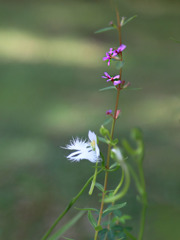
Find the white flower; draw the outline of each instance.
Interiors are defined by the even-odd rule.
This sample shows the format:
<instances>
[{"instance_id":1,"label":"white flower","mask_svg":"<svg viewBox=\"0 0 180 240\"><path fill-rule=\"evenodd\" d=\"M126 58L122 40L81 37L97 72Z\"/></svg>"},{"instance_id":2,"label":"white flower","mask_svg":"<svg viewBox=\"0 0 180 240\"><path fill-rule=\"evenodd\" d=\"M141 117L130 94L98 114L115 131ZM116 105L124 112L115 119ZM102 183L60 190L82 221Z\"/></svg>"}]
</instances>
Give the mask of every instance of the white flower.
<instances>
[{"instance_id":1,"label":"white flower","mask_svg":"<svg viewBox=\"0 0 180 240\"><path fill-rule=\"evenodd\" d=\"M74 150L74 152L73 152L67 156L68 160L75 161L79 161L85 159L89 160L89 161L94 163L100 160L100 152L99 148L97 144L97 138L95 133L90 131L89 130L88 136L90 141L83 140L78 138L72 140L69 145L66 145L65 149L72 150Z\"/></svg>"}]
</instances>

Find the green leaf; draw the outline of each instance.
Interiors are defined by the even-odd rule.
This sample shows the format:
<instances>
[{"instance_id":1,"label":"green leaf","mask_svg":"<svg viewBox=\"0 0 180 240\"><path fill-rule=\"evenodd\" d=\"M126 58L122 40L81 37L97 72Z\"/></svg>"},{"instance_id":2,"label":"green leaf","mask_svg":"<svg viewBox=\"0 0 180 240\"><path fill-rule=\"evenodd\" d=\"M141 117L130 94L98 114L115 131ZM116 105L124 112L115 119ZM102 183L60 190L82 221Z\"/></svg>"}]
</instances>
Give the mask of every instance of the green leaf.
<instances>
[{"instance_id":1,"label":"green leaf","mask_svg":"<svg viewBox=\"0 0 180 240\"><path fill-rule=\"evenodd\" d=\"M111 117L107 119L106 119L102 125L104 126L107 125L113 121L113 118Z\"/></svg>"},{"instance_id":2,"label":"green leaf","mask_svg":"<svg viewBox=\"0 0 180 240\"><path fill-rule=\"evenodd\" d=\"M137 238L136 238L130 233L125 229L124 230L125 234L132 240L137 240Z\"/></svg>"},{"instance_id":3,"label":"green leaf","mask_svg":"<svg viewBox=\"0 0 180 240\"><path fill-rule=\"evenodd\" d=\"M112 164L109 169L113 169L118 167L117 166L119 167L120 166L119 163L116 162Z\"/></svg>"},{"instance_id":4,"label":"green leaf","mask_svg":"<svg viewBox=\"0 0 180 240\"><path fill-rule=\"evenodd\" d=\"M95 228L96 231L101 231L103 229L101 225L97 226Z\"/></svg>"},{"instance_id":5,"label":"green leaf","mask_svg":"<svg viewBox=\"0 0 180 240\"><path fill-rule=\"evenodd\" d=\"M124 203L113 205L109 207L103 211L103 215L105 213L109 213L115 210L125 207L127 203L125 201Z\"/></svg>"},{"instance_id":6,"label":"green leaf","mask_svg":"<svg viewBox=\"0 0 180 240\"><path fill-rule=\"evenodd\" d=\"M102 184L96 182L95 185L100 191L104 192L104 188Z\"/></svg>"},{"instance_id":7,"label":"green leaf","mask_svg":"<svg viewBox=\"0 0 180 240\"><path fill-rule=\"evenodd\" d=\"M108 144L110 143L110 141L105 139L106 138L100 137L98 135L98 140L101 142Z\"/></svg>"},{"instance_id":8,"label":"green leaf","mask_svg":"<svg viewBox=\"0 0 180 240\"><path fill-rule=\"evenodd\" d=\"M104 32L112 30L117 29L116 25L111 26L107 27L106 27L96 31L95 34Z\"/></svg>"},{"instance_id":9,"label":"green leaf","mask_svg":"<svg viewBox=\"0 0 180 240\"><path fill-rule=\"evenodd\" d=\"M100 134L104 137L108 136L110 139L110 135L109 130L102 125L101 124L100 130Z\"/></svg>"},{"instance_id":10,"label":"green leaf","mask_svg":"<svg viewBox=\"0 0 180 240\"><path fill-rule=\"evenodd\" d=\"M99 212L99 210L94 208L76 208L75 206L75 209L82 211L94 211Z\"/></svg>"},{"instance_id":11,"label":"green leaf","mask_svg":"<svg viewBox=\"0 0 180 240\"><path fill-rule=\"evenodd\" d=\"M124 62L122 61L118 61L116 64L116 69L120 70L123 66L124 64Z\"/></svg>"},{"instance_id":12,"label":"green leaf","mask_svg":"<svg viewBox=\"0 0 180 240\"><path fill-rule=\"evenodd\" d=\"M107 87L104 88L98 90L100 91L104 91L108 90L113 89L117 90L115 86L111 86Z\"/></svg>"},{"instance_id":13,"label":"green leaf","mask_svg":"<svg viewBox=\"0 0 180 240\"><path fill-rule=\"evenodd\" d=\"M96 228L97 224L91 212L92 211L88 211L88 218L90 222L94 229Z\"/></svg>"},{"instance_id":14,"label":"green leaf","mask_svg":"<svg viewBox=\"0 0 180 240\"><path fill-rule=\"evenodd\" d=\"M116 139L112 140L111 143L113 146L116 146L119 141L117 137Z\"/></svg>"},{"instance_id":15,"label":"green leaf","mask_svg":"<svg viewBox=\"0 0 180 240\"><path fill-rule=\"evenodd\" d=\"M84 212L79 212L77 215L66 224L62 227L49 238L49 240L57 240L70 228L84 215Z\"/></svg>"},{"instance_id":16,"label":"green leaf","mask_svg":"<svg viewBox=\"0 0 180 240\"><path fill-rule=\"evenodd\" d=\"M134 19L135 18L138 16L136 15L133 16L125 20L124 21L121 26L123 26Z\"/></svg>"},{"instance_id":17,"label":"green leaf","mask_svg":"<svg viewBox=\"0 0 180 240\"><path fill-rule=\"evenodd\" d=\"M63 237L63 239L69 240L73 240L75 239L66 238L68 237Z\"/></svg>"},{"instance_id":18,"label":"green leaf","mask_svg":"<svg viewBox=\"0 0 180 240\"><path fill-rule=\"evenodd\" d=\"M131 220L133 218L129 215L124 215L118 218L118 220L122 223L124 224L127 220Z\"/></svg>"}]
</instances>

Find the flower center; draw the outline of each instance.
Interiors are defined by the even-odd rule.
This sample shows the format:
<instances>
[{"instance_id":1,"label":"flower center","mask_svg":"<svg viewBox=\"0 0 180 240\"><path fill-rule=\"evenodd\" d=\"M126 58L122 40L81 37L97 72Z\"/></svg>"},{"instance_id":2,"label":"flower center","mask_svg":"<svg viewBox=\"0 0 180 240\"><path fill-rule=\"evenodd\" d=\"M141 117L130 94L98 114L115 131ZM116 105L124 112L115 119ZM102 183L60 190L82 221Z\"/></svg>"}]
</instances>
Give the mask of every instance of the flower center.
<instances>
[{"instance_id":1,"label":"flower center","mask_svg":"<svg viewBox=\"0 0 180 240\"><path fill-rule=\"evenodd\" d=\"M95 150L95 146L96 144L94 139L91 143L90 141L91 146L93 149L94 150Z\"/></svg>"}]
</instances>

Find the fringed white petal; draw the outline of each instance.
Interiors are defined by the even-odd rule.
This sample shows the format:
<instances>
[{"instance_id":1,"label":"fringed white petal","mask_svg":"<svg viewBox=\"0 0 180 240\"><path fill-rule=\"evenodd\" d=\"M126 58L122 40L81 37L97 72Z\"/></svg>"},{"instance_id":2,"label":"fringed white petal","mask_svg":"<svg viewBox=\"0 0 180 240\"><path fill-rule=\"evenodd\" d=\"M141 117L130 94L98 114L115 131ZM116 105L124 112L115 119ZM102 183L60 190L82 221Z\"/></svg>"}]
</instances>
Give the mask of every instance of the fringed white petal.
<instances>
[{"instance_id":1,"label":"fringed white petal","mask_svg":"<svg viewBox=\"0 0 180 240\"><path fill-rule=\"evenodd\" d=\"M94 163L100 160L99 155L99 150L98 146L95 146L95 149L92 148L91 143L81 139L77 138L78 139L74 139L69 143L71 144L66 145L65 149L72 150L74 150L74 152L73 152L67 156L68 160L72 161L76 161L78 162L81 160L85 159L89 160L89 161ZM92 132L89 134L94 137L94 134L96 138L96 135Z\"/></svg>"}]
</instances>

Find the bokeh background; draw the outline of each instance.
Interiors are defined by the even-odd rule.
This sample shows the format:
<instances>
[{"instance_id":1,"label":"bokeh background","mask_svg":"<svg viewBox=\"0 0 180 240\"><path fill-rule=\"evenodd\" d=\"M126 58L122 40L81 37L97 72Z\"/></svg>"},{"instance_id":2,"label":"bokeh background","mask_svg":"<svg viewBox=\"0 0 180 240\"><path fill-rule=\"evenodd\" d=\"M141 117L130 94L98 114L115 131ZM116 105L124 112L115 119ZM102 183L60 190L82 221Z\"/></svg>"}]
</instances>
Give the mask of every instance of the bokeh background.
<instances>
[{"instance_id":1,"label":"bokeh background","mask_svg":"<svg viewBox=\"0 0 180 240\"><path fill-rule=\"evenodd\" d=\"M101 77L104 71L108 71L107 65L102 59L109 47L118 45L118 36L114 31L100 34L93 34L96 30L107 26L110 20L116 21L114 10L110 1L102 0L63 0L55 1L51 0L33 1L8 0L0 2L0 134L0 186L0 239L7 240L18 239L35 240L40 238L74 195L78 192L86 180L93 172L92 164L86 160L79 163L70 163L66 159L67 152L59 147L65 145L74 136L86 136L89 129L98 133L99 126L106 120L105 111L113 107L115 99L114 92L99 92L98 89L108 86ZM180 215L180 180L179 173L180 161L179 157L180 143L180 86L179 82L180 68L180 45L170 39L172 37L180 40L179 24L180 20L180 2L173 0L136 0L117 1L121 16L131 17L137 13L138 17L123 28L123 43L128 46L124 53L125 65L123 69L123 78L131 83L132 87L143 88L139 91L123 91L120 99L121 117L116 127L116 136L121 138L128 137L132 127L140 127L144 134L146 153L144 165L148 193L149 205L144 240L155 240L180 239L179 229ZM92 238L93 231L85 215L82 220L65 235L70 238L88 240ZM130 224L134 226L134 234L138 231L140 206L135 197L135 189L133 184L125 200L129 203L125 210L134 217ZM99 207L96 196L88 198L87 190L75 206L82 207ZM73 210L64 218L63 223L74 215L77 211ZM114 74L117 70L112 66L108 73Z\"/></svg>"}]
</instances>

